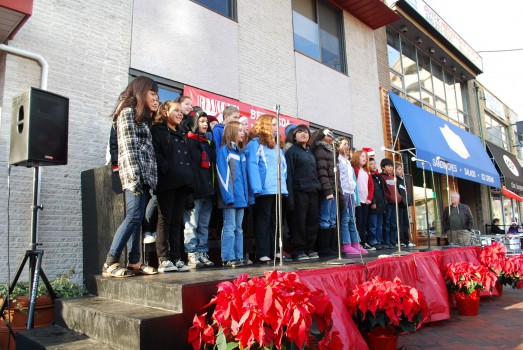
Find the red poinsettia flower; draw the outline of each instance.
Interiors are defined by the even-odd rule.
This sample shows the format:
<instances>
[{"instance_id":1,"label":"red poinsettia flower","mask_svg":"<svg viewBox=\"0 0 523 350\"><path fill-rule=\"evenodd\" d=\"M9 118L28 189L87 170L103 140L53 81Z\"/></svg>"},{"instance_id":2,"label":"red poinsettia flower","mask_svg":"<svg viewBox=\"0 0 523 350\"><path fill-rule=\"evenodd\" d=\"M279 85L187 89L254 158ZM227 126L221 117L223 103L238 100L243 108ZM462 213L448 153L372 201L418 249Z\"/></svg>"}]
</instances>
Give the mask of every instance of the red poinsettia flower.
<instances>
[{"instance_id":1,"label":"red poinsettia flower","mask_svg":"<svg viewBox=\"0 0 523 350\"><path fill-rule=\"evenodd\" d=\"M311 345L327 344L329 349L343 349L338 333L330 333L332 326L332 305L327 296L320 290L312 292L299 279L295 273L282 273L273 271L265 273L264 277L254 277L249 280L246 274L240 276L232 282L223 282L218 285L218 293L207 306L215 305L214 312L211 317L211 324L206 324L204 316L196 317L189 332L189 340L195 349L199 349L203 344L230 345L234 347L245 348L251 347L263 349L273 348L278 349L282 348L285 343L292 342L299 348ZM311 328L314 321L320 333L319 338L311 336Z\"/></svg>"},{"instance_id":2,"label":"red poinsettia flower","mask_svg":"<svg viewBox=\"0 0 523 350\"><path fill-rule=\"evenodd\" d=\"M479 289L491 290L494 286L498 277L495 273L486 267L481 265L476 265L470 262L462 262L460 263L448 263L443 267L442 272L448 289L452 291L456 291L467 294L470 294L476 290Z\"/></svg>"},{"instance_id":3,"label":"red poinsettia flower","mask_svg":"<svg viewBox=\"0 0 523 350\"><path fill-rule=\"evenodd\" d=\"M394 325L395 327L404 331L415 331L418 326L422 324L422 320L428 313L427 305L423 294L414 288L403 284L400 279L396 277L392 282L379 277L376 277L371 280L355 286L348 300L347 305L349 310L362 332L369 332L376 326L381 326Z\"/></svg>"}]
</instances>

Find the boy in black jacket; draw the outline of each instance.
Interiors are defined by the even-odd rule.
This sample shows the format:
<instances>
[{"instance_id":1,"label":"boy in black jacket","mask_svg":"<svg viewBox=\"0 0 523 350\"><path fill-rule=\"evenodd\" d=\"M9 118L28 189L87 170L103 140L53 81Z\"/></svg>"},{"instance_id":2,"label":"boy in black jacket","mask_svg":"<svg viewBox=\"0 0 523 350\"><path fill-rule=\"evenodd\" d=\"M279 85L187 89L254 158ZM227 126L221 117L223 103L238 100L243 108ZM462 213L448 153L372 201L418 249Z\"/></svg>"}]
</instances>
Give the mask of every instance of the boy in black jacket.
<instances>
[{"instance_id":1,"label":"boy in black jacket","mask_svg":"<svg viewBox=\"0 0 523 350\"><path fill-rule=\"evenodd\" d=\"M385 188L384 182L377 169L377 165L375 160L371 158L369 164L370 169L374 184L374 193L370 208L369 215L368 226L369 237L368 237L370 245L375 247L377 251L383 249L382 245L384 242L382 235L383 222L386 211Z\"/></svg>"}]
</instances>

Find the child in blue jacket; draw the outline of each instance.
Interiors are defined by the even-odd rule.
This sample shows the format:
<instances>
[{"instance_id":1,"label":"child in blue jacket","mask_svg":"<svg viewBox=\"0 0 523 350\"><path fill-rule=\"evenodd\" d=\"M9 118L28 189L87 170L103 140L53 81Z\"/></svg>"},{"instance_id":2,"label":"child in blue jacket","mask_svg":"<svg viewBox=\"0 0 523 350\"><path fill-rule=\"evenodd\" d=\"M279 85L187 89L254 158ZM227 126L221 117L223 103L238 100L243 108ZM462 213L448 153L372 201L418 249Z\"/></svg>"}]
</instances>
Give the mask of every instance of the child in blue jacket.
<instances>
[{"instance_id":1,"label":"child in blue jacket","mask_svg":"<svg viewBox=\"0 0 523 350\"><path fill-rule=\"evenodd\" d=\"M252 264L252 261L243 258L243 235L242 224L244 213L244 208L248 207L249 194L247 178L246 159L244 151L245 143L245 130L243 124L237 121L230 121L224 128L222 145L217 153L217 171L219 187L218 206L223 209L223 224L221 244L221 253L222 263L224 267L235 267Z\"/></svg>"},{"instance_id":2,"label":"child in blue jacket","mask_svg":"<svg viewBox=\"0 0 523 350\"><path fill-rule=\"evenodd\" d=\"M255 216L255 233L254 231L257 258L260 263L268 263L274 249L275 217L276 197L278 193L277 168L277 162L278 152L280 152L281 160L281 194L286 196L288 194L286 185L287 171L285 156L274 136L276 132L277 124L276 118L272 115L265 114L260 116L251 130L250 134L252 138L247 145L246 152L249 186L251 191L255 198L254 208Z\"/></svg>"}]
</instances>

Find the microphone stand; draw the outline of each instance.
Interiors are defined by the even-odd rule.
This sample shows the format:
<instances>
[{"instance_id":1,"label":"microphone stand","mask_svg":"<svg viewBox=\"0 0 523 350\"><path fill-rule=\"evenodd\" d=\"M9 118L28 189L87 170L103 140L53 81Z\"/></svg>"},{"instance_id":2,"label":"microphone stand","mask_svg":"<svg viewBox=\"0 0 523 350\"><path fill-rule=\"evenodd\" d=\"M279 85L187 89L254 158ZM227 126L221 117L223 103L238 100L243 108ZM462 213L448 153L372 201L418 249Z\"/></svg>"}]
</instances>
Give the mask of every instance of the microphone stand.
<instances>
[{"instance_id":1,"label":"microphone stand","mask_svg":"<svg viewBox=\"0 0 523 350\"><path fill-rule=\"evenodd\" d=\"M420 162L422 166L423 180L424 195L425 203L425 212L427 228L428 246L427 250L426 248L420 251L431 251L436 249L431 248L431 243L429 218L428 209L428 201L426 191L427 191L426 182L425 167L425 163L429 163L427 161L413 157L412 160L414 161L416 160Z\"/></svg>"},{"instance_id":2,"label":"microphone stand","mask_svg":"<svg viewBox=\"0 0 523 350\"><path fill-rule=\"evenodd\" d=\"M448 161L442 160L440 157L439 160L444 162L445 163L446 177L447 190L448 208L448 212L449 228L449 232L450 240L449 245L453 242L452 235L453 237L452 229L450 225L451 208L450 193L450 189L448 173Z\"/></svg>"},{"instance_id":3,"label":"microphone stand","mask_svg":"<svg viewBox=\"0 0 523 350\"><path fill-rule=\"evenodd\" d=\"M280 139L280 104L275 105L277 126L276 137L276 145L275 145L277 152L277 185L276 208L276 217L275 240L275 251L273 263L273 266L276 266L276 254L277 240L279 240L280 260L279 266L283 266L283 251L282 228L282 201L281 178L281 151L279 143Z\"/></svg>"},{"instance_id":4,"label":"microphone stand","mask_svg":"<svg viewBox=\"0 0 523 350\"><path fill-rule=\"evenodd\" d=\"M326 264L331 265L344 265L354 263L354 261L349 259L342 259L341 248L340 221L339 215L340 211L339 204L338 178L339 177L338 173L338 169L336 155L336 146L337 142L333 137L332 149L333 148L332 155L333 153L333 166L335 190L335 196L334 198L336 206L336 225L338 241L338 258L327 261Z\"/></svg>"},{"instance_id":5,"label":"microphone stand","mask_svg":"<svg viewBox=\"0 0 523 350\"><path fill-rule=\"evenodd\" d=\"M399 211L397 199L397 178L395 174L395 172L393 177L394 181L394 191L395 201L396 217L396 221L397 241L398 251L390 255L396 255L398 256L411 254L409 252L401 250L401 240L399 222ZM396 169L396 163L395 158L396 154L400 154L401 153L391 149L387 149L383 146L381 149L388 152L393 153L393 163L394 173Z\"/></svg>"}]
</instances>

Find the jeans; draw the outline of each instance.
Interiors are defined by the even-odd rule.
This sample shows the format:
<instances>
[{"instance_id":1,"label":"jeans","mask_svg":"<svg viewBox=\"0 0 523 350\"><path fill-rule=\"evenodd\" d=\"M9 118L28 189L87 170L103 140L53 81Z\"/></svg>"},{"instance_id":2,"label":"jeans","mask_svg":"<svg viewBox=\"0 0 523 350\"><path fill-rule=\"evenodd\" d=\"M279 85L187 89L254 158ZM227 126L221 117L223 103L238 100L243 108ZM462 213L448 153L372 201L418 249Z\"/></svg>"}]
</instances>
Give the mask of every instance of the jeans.
<instances>
[{"instance_id":1,"label":"jeans","mask_svg":"<svg viewBox=\"0 0 523 350\"><path fill-rule=\"evenodd\" d=\"M386 212L385 216L385 220L383 230L383 235L384 243L388 245L392 244L393 245L397 245L397 232L396 213L396 209L395 204L388 203Z\"/></svg>"},{"instance_id":2,"label":"jeans","mask_svg":"<svg viewBox=\"0 0 523 350\"><path fill-rule=\"evenodd\" d=\"M106 262L109 265L119 262L122 251L129 239L132 237L129 253L129 264L136 264L140 259L141 224L143 219L148 196L144 193L137 195L126 189L124 192L126 214L124 220L118 228L115 234L107 257Z\"/></svg>"},{"instance_id":3,"label":"jeans","mask_svg":"<svg viewBox=\"0 0 523 350\"><path fill-rule=\"evenodd\" d=\"M374 245L379 243L383 243L382 231L383 227L383 220L384 214L380 213L371 213L369 216L369 233L368 237L370 245Z\"/></svg>"},{"instance_id":4,"label":"jeans","mask_svg":"<svg viewBox=\"0 0 523 350\"><path fill-rule=\"evenodd\" d=\"M226 261L243 259L243 235L242 224L244 213L244 208L227 208L223 210L223 226L221 240L221 255L222 261Z\"/></svg>"},{"instance_id":5,"label":"jeans","mask_svg":"<svg viewBox=\"0 0 523 350\"><path fill-rule=\"evenodd\" d=\"M342 244L359 243L359 237L355 222L355 212L354 208L356 199L354 194L344 193L345 199L347 204L348 214L348 230L350 237L350 239L346 241L342 238Z\"/></svg>"},{"instance_id":6,"label":"jeans","mask_svg":"<svg viewBox=\"0 0 523 350\"><path fill-rule=\"evenodd\" d=\"M206 253L209 251L208 246L208 230L212 209L212 198L210 197L203 198L194 200L194 208L190 210L186 210L184 213L183 219L185 223L184 238L185 252L189 253L200 252Z\"/></svg>"},{"instance_id":7,"label":"jeans","mask_svg":"<svg viewBox=\"0 0 523 350\"><path fill-rule=\"evenodd\" d=\"M320 200L319 221L319 228L322 229L336 228L336 203L334 199L328 201L323 195L319 195L322 196ZM340 217L339 216L340 226L340 233L343 245L350 241L348 226L349 224L349 217L348 210L347 206L340 203L339 207L339 211Z\"/></svg>"}]
</instances>

